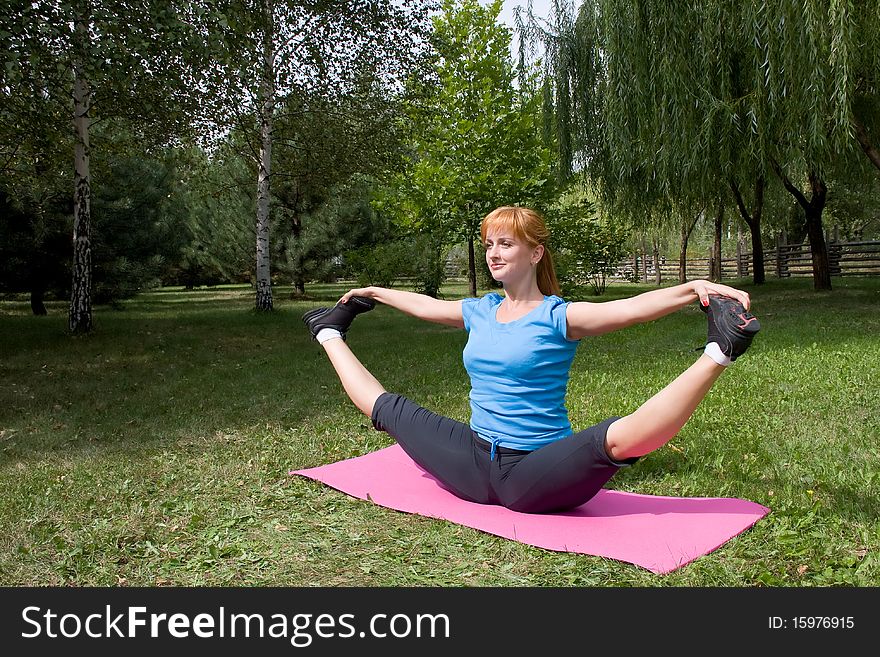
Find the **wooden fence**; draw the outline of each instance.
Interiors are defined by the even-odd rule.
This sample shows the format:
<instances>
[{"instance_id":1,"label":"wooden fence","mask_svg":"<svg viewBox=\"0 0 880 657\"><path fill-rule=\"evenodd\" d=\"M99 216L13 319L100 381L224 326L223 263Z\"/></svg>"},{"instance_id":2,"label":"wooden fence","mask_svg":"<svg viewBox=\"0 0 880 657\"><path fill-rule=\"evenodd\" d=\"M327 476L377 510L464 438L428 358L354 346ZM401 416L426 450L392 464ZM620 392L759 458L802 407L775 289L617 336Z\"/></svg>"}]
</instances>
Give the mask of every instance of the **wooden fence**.
<instances>
[{"instance_id":1,"label":"wooden fence","mask_svg":"<svg viewBox=\"0 0 880 657\"><path fill-rule=\"evenodd\" d=\"M880 276L880 241L839 242L830 235L827 244L832 276ZM797 276L812 277L812 259L809 242L788 245L784 231L777 238L776 246L765 249L763 258L766 277L785 278ZM636 254L620 263L613 278L634 281L656 282L658 266L661 281L678 280L679 260L662 257L655 259L652 254ZM744 250L744 242L739 240L735 256L721 259L721 279L747 278L752 275L753 253ZM687 279L709 278L711 274L711 258L686 260Z\"/></svg>"}]
</instances>

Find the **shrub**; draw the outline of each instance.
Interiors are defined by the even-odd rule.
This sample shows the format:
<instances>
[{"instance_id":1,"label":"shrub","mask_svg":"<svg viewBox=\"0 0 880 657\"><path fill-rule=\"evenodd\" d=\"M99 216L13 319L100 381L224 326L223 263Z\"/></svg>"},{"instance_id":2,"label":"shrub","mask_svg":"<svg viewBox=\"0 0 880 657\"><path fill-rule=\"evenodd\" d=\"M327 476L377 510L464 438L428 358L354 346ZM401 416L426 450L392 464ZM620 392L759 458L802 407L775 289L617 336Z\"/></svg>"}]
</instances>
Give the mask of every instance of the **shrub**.
<instances>
[{"instance_id":1,"label":"shrub","mask_svg":"<svg viewBox=\"0 0 880 657\"><path fill-rule=\"evenodd\" d=\"M446 277L444 261L442 257L442 246L438 240L429 234L423 234L364 247L348 252L345 256L346 267L356 279L359 286L375 285L385 287L391 287L397 282L403 279L412 279L413 285L416 291L434 297L438 296L440 288Z\"/></svg>"},{"instance_id":2,"label":"shrub","mask_svg":"<svg viewBox=\"0 0 880 657\"><path fill-rule=\"evenodd\" d=\"M356 279L359 286L375 285L385 287L391 287L396 281L413 275L413 260L410 243L406 240L396 240L391 242L367 246L348 252L345 257L346 264Z\"/></svg>"},{"instance_id":3,"label":"shrub","mask_svg":"<svg viewBox=\"0 0 880 657\"><path fill-rule=\"evenodd\" d=\"M626 241L630 232L629 227L610 220L604 220L594 215L592 205L587 202L582 202L548 212L547 218L552 234L551 248L556 265L557 273L564 296L579 296L585 288L589 287L594 295L602 295L607 284L607 278L615 272L618 263L626 255Z\"/></svg>"}]
</instances>

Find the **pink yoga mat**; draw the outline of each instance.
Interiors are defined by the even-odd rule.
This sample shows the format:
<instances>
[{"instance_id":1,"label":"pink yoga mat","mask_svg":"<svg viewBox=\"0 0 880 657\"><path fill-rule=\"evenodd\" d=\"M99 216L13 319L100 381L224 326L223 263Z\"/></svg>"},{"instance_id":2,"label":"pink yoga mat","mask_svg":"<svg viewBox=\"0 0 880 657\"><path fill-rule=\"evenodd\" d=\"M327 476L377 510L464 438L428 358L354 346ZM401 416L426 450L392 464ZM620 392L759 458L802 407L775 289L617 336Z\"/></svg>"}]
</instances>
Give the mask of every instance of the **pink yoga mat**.
<instances>
[{"instance_id":1,"label":"pink yoga mat","mask_svg":"<svg viewBox=\"0 0 880 657\"><path fill-rule=\"evenodd\" d=\"M494 505L482 505L462 500L442 488L433 477L421 470L399 447L395 445L366 455L323 466L289 472L321 482L350 495L391 509L444 520L545 549L602 556L638 565L656 573L668 573L712 551L753 525L771 510L759 504L737 498L682 498L654 496L604 490L587 503L571 511L546 514L525 514Z\"/></svg>"}]
</instances>

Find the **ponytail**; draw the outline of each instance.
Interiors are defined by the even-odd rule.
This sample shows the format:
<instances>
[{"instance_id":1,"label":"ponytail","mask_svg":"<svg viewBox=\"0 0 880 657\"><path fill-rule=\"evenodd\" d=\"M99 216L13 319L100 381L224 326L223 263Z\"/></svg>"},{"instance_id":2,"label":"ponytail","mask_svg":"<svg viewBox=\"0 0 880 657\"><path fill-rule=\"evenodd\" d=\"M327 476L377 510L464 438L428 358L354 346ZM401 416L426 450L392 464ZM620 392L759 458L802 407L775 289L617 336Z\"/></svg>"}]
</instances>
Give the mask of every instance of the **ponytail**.
<instances>
[{"instance_id":1,"label":"ponytail","mask_svg":"<svg viewBox=\"0 0 880 657\"><path fill-rule=\"evenodd\" d=\"M540 290L544 295L552 295L561 296L561 289L556 274L552 256L549 250L545 245L543 256L537 265L537 283Z\"/></svg>"}]
</instances>

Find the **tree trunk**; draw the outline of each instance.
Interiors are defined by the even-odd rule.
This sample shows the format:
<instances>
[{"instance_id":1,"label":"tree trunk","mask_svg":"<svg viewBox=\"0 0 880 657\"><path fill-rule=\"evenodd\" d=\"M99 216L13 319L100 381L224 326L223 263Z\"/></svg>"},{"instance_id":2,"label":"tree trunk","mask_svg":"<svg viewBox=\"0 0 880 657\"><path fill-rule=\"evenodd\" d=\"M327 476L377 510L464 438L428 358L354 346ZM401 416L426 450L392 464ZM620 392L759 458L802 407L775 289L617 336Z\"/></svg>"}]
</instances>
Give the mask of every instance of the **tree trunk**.
<instances>
[{"instance_id":1,"label":"tree trunk","mask_svg":"<svg viewBox=\"0 0 880 657\"><path fill-rule=\"evenodd\" d=\"M757 285L764 284L766 279L764 261L763 243L759 226L760 217L756 215L756 222L755 226L749 225L751 238L753 275L753 283Z\"/></svg>"},{"instance_id":2,"label":"tree trunk","mask_svg":"<svg viewBox=\"0 0 880 657\"><path fill-rule=\"evenodd\" d=\"M662 273L660 265L659 236L658 238L655 234L652 241L654 262L655 270L655 284L659 287L662 283Z\"/></svg>"},{"instance_id":3,"label":"tree trunk","mask_svg":"<svg viewBox=\"0 0 880 657\"><path fill-rule=\"evenodd\" d=\"M687 282L687 250L690 232L687 225L688 221L684 220L681 225L681 233L678 277L679 283L683 283Z\"/></svg>"},{"instance_id":4,"label":"tree trunk","mask_svg":"<svg viewBox=\"0 0 880 657\"><path fill-rule=\"evenodd\" d=\"M294 295L305 295L305 282L303 272L303 258L300 253L296 257L292 279L292 283L294 291ZM292 217L291 230L294 241L297 242L301 239L302 223L296 212L296 205L294 202L292 210Z\"/></svg>"},{"instance_id":5,"label":"tree trunk","mask_svg":"<svg viewBox=\"0 0 880 657\"><path fill-rule=\"evenodd\" d=\"M723 221L725 209L723 197L719 200L719 205L714 222L714 231L713 254L711 262L710 275L711 280L719 283L722 279L721 246Z\"/></svg>"},{"instance_id":6,"label":"tree trunk","mask_svg":"<svg viewBox=\"0 0 880 657\"><path fill-rule=\"evenodd\" d=\"M47 257L43 252L41 244L35 244L29 269L30 299L30 303L33 315L38 316L47 316L47 311L44 302L44 294L46 287L46 263Z\"/></svg>"},{"instance_id":7,"label":"tree trunk","mask_svg":"<svg viewBox=\"0 0 880 657\"><path fill-rule=\"evenodd\" d=\"M261 128L260 133L261 137L258 179L256 223L256 300L255 304L258 311L271 311L273 307L270 267L270 225L269 220L272 138L275 87L274 83L273 48L273 26L271 18L271 7L269 7L270 16L264 40L263 79L261 85L261 104L260 108Z\"/></svg>"},{"instance_id":8,"label":"tree trunk","mask_svg":"<svg viewBox=\"0 0 880 657\"><path fill-rule=\"evenodd\" d=\"M474 239L472 233L469 232L468 241L468 277L470 297L477 298L477 282L476 265Z\"/></svg>"},{"instance_id":9,"label":"tree trunk","mask_svg":"<svg viewBox=\"0 0 880 657\"><path fill-rule=\"evenodd\" d=\"M765 276L764 257L760 226L762 217L765 181L763 176L758 176L755 183L754 204L754 210L750 213L746 206L735 181L731 181L731 188L738 208L743 219L750 229L752 249L753 283L757 285L765 283Z\"/></svg>"},{"instance_id":10,"label":"tree trunk","mask_svg":"<svg viewBox=\"0 0 880 657\"><path fill-rule=\"evenodd\" d=\"M829 258L822 223L822 214L827 200L827 186L814 170L808 173L808 177L811 189L811 198L807 199L801 191L790 180L776 161L771 159L773 168L785 187L794 197L805 211L807 232L810 240L814 283L814 290L832 290Z\"/></svg>"},{"instance_id":11,"label":"tree trunk","mask_svg":"<svg viewBox=\"0 0 880 657\"><path fill-rule=\"evenodd\" d=\"M30 303L33 315L38 316L46 316L48 313L43 301L43 292L42 285L32 287L30 298Z\"/></svg>"},{"instance_id":12,"label":"tree trunk","mask_svg":"<svg viewBox=\"0 0 880 657\"><path fill-rule=\"evenodd\" d=\"M681 228L681 241L678 276L680 284L687 282L687 249L690 236L702 212L694 218L693 222L688 222L686 219L682 221Z\"/></svg>"},{"instance_id":13,"label":"tree trunk","mask_svg":"<svg viewBox=\"0 0 880 657\"><path fill-rule=\"evenodd\" d=\"M819 290L832 290L830 262L822 222L822 213L825 206L827 194L827 187L822 179L814 173L810 173L809 177L812 193L809 206L805 208L809 240L810 240L813 271L814 277L814 289Z\"/></svg>"},{"instance_id":14,"label":"tree trunk","mask_svg":"<svg viewBox=\"0 0 880 657\"><path fill-rule=\"evenodd\" d=\"M648 278L647 269L647 253L644 234L642 235L640 240L641 258L641 270L642 268L641 279L642 281L647 282Z\"/></svg>"},{"instance_id":15,"label":"tree trunk","mask_svg":"<svg viewBox=\"0 0 880 657\"><path fill-rule=\"evenodd\" d=\"M91 238L89 145L90 111L90 88L84 72L88 34L89 17L85 3L77 11L73 44L74 58L74 115L75 147L72 287L69 314L69 330L75 334L88 333L92 328L92 304L91 299L92 285Z\"/></svg>"}]
</instances>

